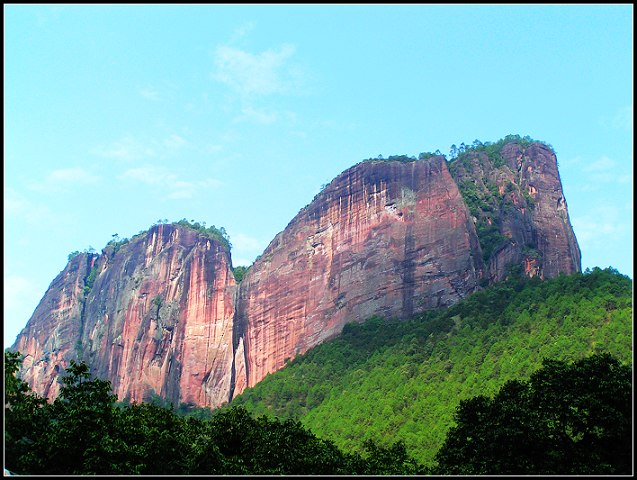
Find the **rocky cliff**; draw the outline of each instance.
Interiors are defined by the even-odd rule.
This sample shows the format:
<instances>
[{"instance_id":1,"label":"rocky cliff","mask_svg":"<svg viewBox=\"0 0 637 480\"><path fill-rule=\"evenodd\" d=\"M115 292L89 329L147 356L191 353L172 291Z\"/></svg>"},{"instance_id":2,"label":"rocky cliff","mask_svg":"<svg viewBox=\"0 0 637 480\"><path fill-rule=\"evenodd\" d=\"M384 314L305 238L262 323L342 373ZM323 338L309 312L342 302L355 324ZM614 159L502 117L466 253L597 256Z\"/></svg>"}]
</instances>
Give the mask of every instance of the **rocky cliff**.
<instances>
[{"instance_id":1,"label":"rocky cliff","mask_svg":"<svg viewBox=\"0 0 637 480\"><path fill-rule=\"evenodd\" d=\"M580 251L569 220L566 201L563 193L555 154L551 148L539 142L501 142L496 144L472 148L460 155L450 163L450 170L460 189L471 212L479 237L485 263L484 284L489 284L504 279L513 269L521 270L525 275L551 278L562 272L569 274L580 270L581 262Z\"/></svg>"},{"instance_id":2,"label":"rocky cliff","mask_svg":"<svg viewBox=\"0 0 637 480\"><path fill-rule=\"evenodd\" d=\"M67 366L70 359L81 358L88 362L96 376L110 380L120 400L145 401L156 395L178 404L217 405L227 400L231 379L233 298L235 283L227 250L218 242L193 230L173 225L159 225L118 248L108 247L99 255L80 254L72 259L66 269L54 280L24 331L19 336L13 348L26 356L21 376L39 393L53 399L60 388L56 380L58 366Z\"/></svg>"},{"instance_id":3,"label":"rocky cliff","mask_svg":"<svg viewBox=\"0 0 637 480\"><path fill-rule=\"evenodd\" d=\"M417 161L374 161L362 162L339 175L275 238L248 272L240 285L235 332L235 340L243 343L245 368L247 373L247 386L252 386L267 374L282 367L286 361L340 332L345 323L378 315L386 317L408 317L423 310L451 305L475 290L482 268L478 241L471 218L443 157ZM237 383L237 391L245 385Z\"/></svg>"},{"instance_id":4,"label":"rocky cliff","mask_svg":"<svg viewBox=\"0 0 637 480\"><path fill-rule=\"evenodd\" d=\"M55 279L12 349L25 354L21 376L39 393L53 399L59 391L57 374L72 359L86 359L96 376L110 380L119 399L141 402L157 395L175 404L218 406L281 367L291 358L340 333L345 323L375 316L405 318L427 309L449 306L479 288L515 272L548 277L580 270L580 253L568 219L554 152L540 143L508 142L488 149L470 148L448 164L442 156L426 155L421 159L377 160L363 161L339 175L275 237L238 286L234 282L228 248L221 242L183 225L159 225L121 245L108 245L100 255L82 254L73 257L63 272Z\"/></svg>"}]
</instances>

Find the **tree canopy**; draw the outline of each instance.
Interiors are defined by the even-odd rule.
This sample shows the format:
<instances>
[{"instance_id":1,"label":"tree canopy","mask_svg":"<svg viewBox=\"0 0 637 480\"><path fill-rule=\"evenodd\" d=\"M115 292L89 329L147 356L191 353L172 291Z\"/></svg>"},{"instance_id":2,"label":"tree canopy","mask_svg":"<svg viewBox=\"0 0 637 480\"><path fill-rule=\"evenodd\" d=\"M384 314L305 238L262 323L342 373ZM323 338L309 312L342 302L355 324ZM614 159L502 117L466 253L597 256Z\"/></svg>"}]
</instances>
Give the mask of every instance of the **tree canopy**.
<instances>
[{"instance_id":1,"label":"tree canopy","mask_svg":"<svg viewBox=\"0 0 637 480\"><path fill-rule=\"evenodd\" d=\"M542 368L532 374L528 381L513 380L506 383L493 398L478 396L460 402L455 415L456 425L448 433L446 440L436 457L438 464L437 473L452 475L630 475L632 470L632 368L621 364L609 354L597 354L569 364L555 360L545 360Z\"/></svg>"}]
</instances>

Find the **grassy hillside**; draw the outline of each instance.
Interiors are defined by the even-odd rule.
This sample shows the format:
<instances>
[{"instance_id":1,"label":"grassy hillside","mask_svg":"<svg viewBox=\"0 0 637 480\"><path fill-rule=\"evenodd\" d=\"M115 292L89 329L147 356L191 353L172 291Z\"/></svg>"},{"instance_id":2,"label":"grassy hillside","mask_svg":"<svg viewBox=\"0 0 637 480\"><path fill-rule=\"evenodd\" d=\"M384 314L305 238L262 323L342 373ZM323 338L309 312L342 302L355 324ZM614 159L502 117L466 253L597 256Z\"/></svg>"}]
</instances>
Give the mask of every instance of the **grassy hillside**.
<instances>
[{"instance_id":1,"label":"grassy hillside","mask_svg":"<svg viewBox=\"0 0 637 480\"><path fill-rule=\"evenodd\" d=\"M345 451L361 451L364 442L369 439L387 447L400 439L405 443L408 453L420 462L430 465L453 421L453 414L460 401L480 394L493 396L508 379L525 379L541 367L543 358L572 361L596 352L609 352L624 362L632 363L632 281L614 269L596 270L545 281L534 280L515 280L497 285L480 292L442 312L430 312L408 321L390 322L375 318L363 324L348 324L339 338L319 346L291 361L286 368L272 374L234 400L231 405L243 405L255 415L268 414L284 419L297 419L319 437L332 440Z\"/></svg>"}]
</instances>

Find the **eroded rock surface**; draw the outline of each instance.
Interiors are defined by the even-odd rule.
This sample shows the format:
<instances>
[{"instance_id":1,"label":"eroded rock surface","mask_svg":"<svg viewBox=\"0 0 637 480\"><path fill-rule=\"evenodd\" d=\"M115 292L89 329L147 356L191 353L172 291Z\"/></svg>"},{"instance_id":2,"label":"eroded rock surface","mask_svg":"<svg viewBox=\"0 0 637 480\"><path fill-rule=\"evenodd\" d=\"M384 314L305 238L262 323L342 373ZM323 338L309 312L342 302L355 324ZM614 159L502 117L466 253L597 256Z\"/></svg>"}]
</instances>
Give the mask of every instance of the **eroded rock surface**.
<instances>
[{"instance_id":1,"label":"eroded rock surface","mask_svg":"<svg viewBox=\"0 0 637 480\"><path fill-rule=\"evenodd\" d=\"M407 162L393 161L362 162L337 177L275 238L248 272L240 286L237 316L238 335L245 343L245 363L247 371L247 386L252 386L267 374L282 367L287 360L340 333L344 324L350 321L360 321L375 315L404 318L426 309L449 306L474 291L482 268L477 237L467 209L442 156L425 160Z\"/></svg>"}]
</instances>

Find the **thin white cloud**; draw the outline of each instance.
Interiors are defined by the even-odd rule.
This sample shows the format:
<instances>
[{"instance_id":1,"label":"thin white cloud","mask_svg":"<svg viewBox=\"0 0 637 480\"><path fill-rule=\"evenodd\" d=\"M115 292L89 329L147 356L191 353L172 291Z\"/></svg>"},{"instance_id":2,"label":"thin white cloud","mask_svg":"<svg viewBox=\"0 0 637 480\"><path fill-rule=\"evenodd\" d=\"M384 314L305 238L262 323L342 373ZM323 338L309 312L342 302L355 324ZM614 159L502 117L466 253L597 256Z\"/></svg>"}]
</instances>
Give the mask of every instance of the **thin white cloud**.
<instances>
[{"instance_id":1,"label":"thin white cloud","mask_svg":"<svg viewBox=\"0 0 637 480\"><path fill-rule=\"evenodd\" d=\"M156 101L160 100L160 96L159 91L155 88L151 86L146 86L139 89L139 94L144 98L148 100L155 101Z\"/></svg>"},{"instance_id":2,"label":"thin white cloud","mask_svg":"<svg viewBox=\"0 0 637 480\"><path fill-rule=\"evenodd\" d=\"M125 171L120 177L122 180L129 180L150 185L164 185L172 183L176 181L176 175L168 171L166 168L152 165L147 165L139 167L132 168Z\"/></svg>"},{"instance_id":3,"label":"thin white cloud","mask_svg":"<svg viewBox=\"0 0 637 480\"><path fill-rule=\"evenodd\" d=\"M175 134L171 134L163 141L163 145L168 148L173 149L177 149L182 148L188 146L189 142L180 136Z\"/></svg>"},{"instance_id":4,"label":"thin white cloud","mask_svg":"<svg viewBox=\"0 0 637 480\"><path fill-rule=\"evenodd\" d=\"M215 72L212 74L214 79L227 85L243 97L258 95L267 95L279 93L288 93L297 85L299 76L297 70L290 68L287 62L294 53L296 48L292 45L286 44L277 49L270 49L258 54L253 54L231 46L225 45L220 46L215 50L214 57Z\"/></svg>"},{"instance_id":5,"label":"thin white cloud","mask_svg":"<svg viewBox=\"0 0 637 480\"><path fill-rule=\"evenodd\" d=\"M170 152L174 152L192 145L187 139L180 135L173 133L162 139L154 138L142 140L137 139L129 135L105 145L100 146L92 150L92 154L106 158L111 158L126 161L134 161L165 156Z\"/></svg>"},{"instance_id":6,"label":"thin white cloud","mask_svg":"<svg viewBox=\"0 0 637 480\"><path fill-rule=\"evenodd\" d=\"M29 188L32 190L46 193L68 191L76 187L80 187L98 182L99 178L85 169L80 167L58 169L51 171L42 181L30 183Z\"/></svg>"},{"instance_id":7,"label":"thin white cloud","mask_svg":"<svg viewBox=\"0 0 637 480\"><path fill-rule=\"evenodd\" d=\"M4 198L4 212L6 217L14 217L26 220L29 224L40 224L52 217L50 209L46 204L32 202L16 191L12 188L6 188Z\"/></svg>"},{"instance_id":8,"label":"thin white cloud","mask_svg":"<svg viewBox=\"0 0 637 480\"><path fill-rule=\"evenodd\" d=\"M633 127L633 106L629 106L623 108L616 113L611 122L612 126L617 129L630 130L632 131Z\"/></svg>"},{"instance_id":9,"label":"thin white cloud","mask_svg":"<svg viewBox=\"0 0 637 480\"><path fill-rule=\"evenodd\" d=\"M112 158L123 160L136 160L156 156L156 151L151 146L136 139L131 136L127 136L115 141L108 145L98 147L93 150L93 153L101 157Z\"/></svg>"},{"instance_id":10,"label":"thin white cloud","mask_svg":"<svg viewBox=\"0 0 637 480\"><path fill-rule=\"evenodd\" d=\"M234 248L251 251L256 250L262 250L266 247L262 242L255 238L245 234L240 233L235 236L232 236L231 240Z\"/></svg>"},{"instance_id":11,"label":"thin white cloud","mask_svg":"<svg viewBox=\"0 0 637 480\"><path fill-rule=\"evenodd\" d=\"M614 129L619 130L633 131L633 106L631 105L622 108L615 112L612 116L606 117L601 118L600 122L603 126Z\"/></svg>"},{"instance_id":12,"label":"thin white cloud","mask_svg":"<svg viewBox=\"0 0 637 480\"><path fill-rule=\"evenodd\" d=\"M7 275L4 280L4 300L3 311L5 322L5 344L8 340L11 344L29 319L42 296L42 292L29 278L18 275Z\"/></svg>"},{"instance_id":13,"label":"thin white cloud","mask_svg":"<svg viewBox=\"0 0 637 480\"><path fill-rule=\"evenodd\" d=\"M209 154L211 155L216 154L222 151L224 147L222 145L214 144L215 145L212 144L208 145L204 148L204 152L205 154Z\"/></svg>"},{"instance_id":14,"label":"thin white cloud","mask_svg":"<svg viewBox=\"0 0 637 480\"><path fill-rule=\"evenodd\" d=\"M255 25L254 22L248 22L235 29L231 38L228 43L233 43L243 38L254 29Z\"/></svg>"},{"instance_id":15,"label":"thin white cloud","mask_svg":"<svg viewBox=\"0 0 637 480\"><path fill-rule=\"evenodd\" d=\"M621 240L626 231L627 227L631 223L625 212L611 204L599 206L593 209L586 214L581 216L575 216L571 221L579 243L582 250L586 250L595 246L597 247L607 245L611 242Z\"/></svg>"},{"instance_id":16,"label":"thin white cloud","mask_svg":"<svg viewBox=\"0 0 637 480\"><path fill-rule=\"evenodd\" d=\"M202 190L219 187L221 183L219 180L208 178L192 181L180 179L176 174L164 167L152 165L146 165L126 170L119 178L125 181L148 185L152 187L160 187L161 191L166 193L166 197L170 199L188 199L192 198Z\"/></svg>"},{"instance_id":17,"label":"thin white cloud","mask_svg":"<svg viewBox=\"0 0 637 480\"><path fill-rule=\"evenodd\" d=\"M607 183L624 184L632 182L632 175L626 172L618 162L606 156L602 156L597 160L589 163L583 166L582 170L588 174L591 182L598 183Z\"/></svg>"},{"instance_id":18,"label":"thin white cloud","mask_svg":"<svg viewBox=\"0 0 637 480\"><path fill-rule=\"evenodd\" d=\"M616 165L615 161L606 156L602 156L601 158L586 165L583 168L584 171L597 173L598 172L603 171L614 168Z\"/></svg>"},{"instance_id":19,"label":"thin white cloud","mask_svg":"<svg viewBox=\"0 0 637 480\"><path fill-rule=\"evenodd\" d=\"M51 228L65 228L75 222L72 211L53 211L47 202L43 201L36 201L20 193L13 188L9 187L5 189L4 200L4 211L6 222L16 222L25 223L32 226Z\"/></svg>"},{"instance_id":20,"label":"thin white cloud","mask_svg":"<svg viewBox=\"0 0 637 480\"><path fill-rule=\"evenodd\" d=\"M241 110L241 115L234 120L237 121L243 121L247 120L256 123L264 125L270 125L276 122L279 118L279 114L273 111L269 111L259 110L251 106L244 106Z\"/></svg>"}]
</instances>

